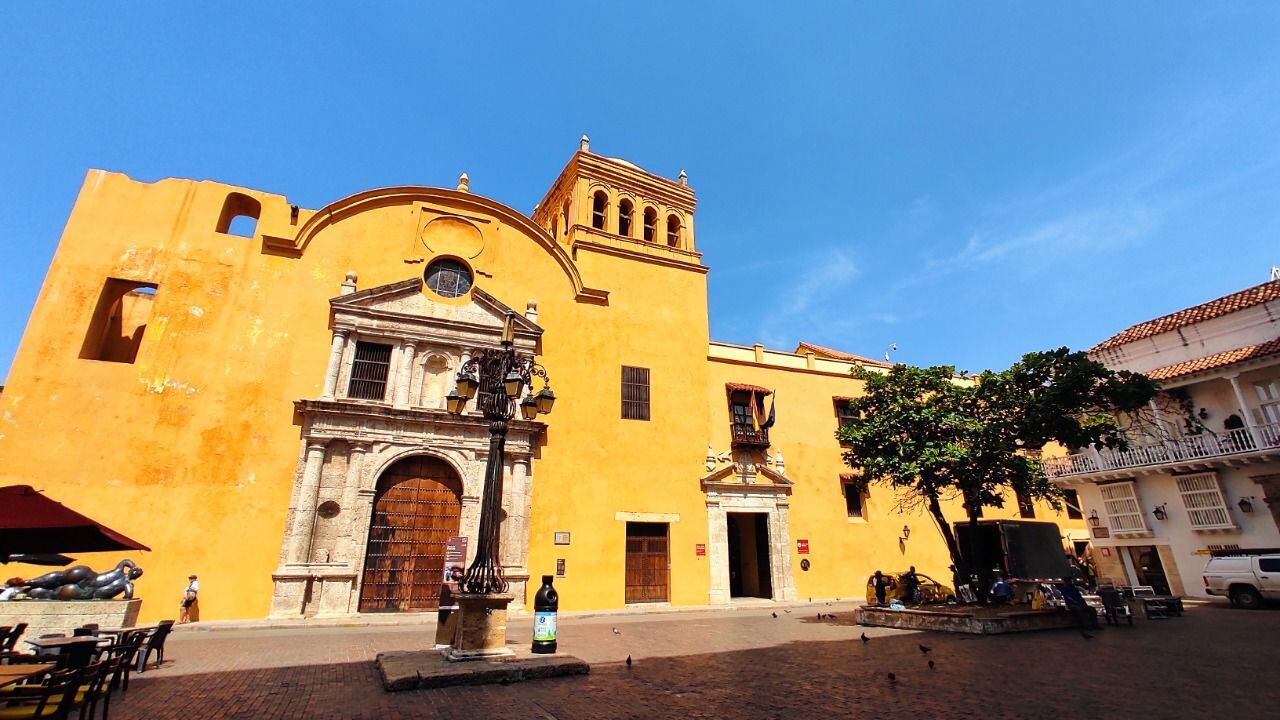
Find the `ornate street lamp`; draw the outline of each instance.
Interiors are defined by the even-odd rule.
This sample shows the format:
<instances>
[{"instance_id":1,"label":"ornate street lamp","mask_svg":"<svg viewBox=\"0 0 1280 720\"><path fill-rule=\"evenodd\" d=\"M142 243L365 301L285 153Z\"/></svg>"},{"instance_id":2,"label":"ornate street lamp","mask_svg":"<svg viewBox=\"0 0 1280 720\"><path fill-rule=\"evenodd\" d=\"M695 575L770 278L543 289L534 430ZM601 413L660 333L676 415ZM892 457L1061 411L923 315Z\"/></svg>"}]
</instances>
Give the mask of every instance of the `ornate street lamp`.
<instances>
[{"instance_id":1,"label":"ornate street lamp","mask_svg":"<svg viewBox=\"0 0 1280 720\"><path fill-rule=\"evenodd\" d=\"M1168 515L1166 507L1166 504L1162 504L1154 507L1153 514L1156 519L1163 522L1168 519Z\"/></svg>"},{"instance_id":2,"label":"ornate street lamp","mask_svg":"<svg viewBox=\"0 0 1280 720\"><path fill-rule=\"evenodd\" d=\"M448 412L457 415L464 411L467 401L478 393L477 408L489 423L490 447L486 468L476 554L461 582L463 592L475 594L501 594L507 591L508 585L501 573L499 547L505 440L509 421L513 418L524 387L529 386L533 378L540 378L544 387L535 395L531 393L519 402L522 418L532 420L539 414L549 412L551 403L543 410L542 395L551 395L546 370L531 357L520 357L514 349L514 312L508 311L500 348L479 349L459 370L456 389L446 397Z\"/></svg>"}]
</instances>

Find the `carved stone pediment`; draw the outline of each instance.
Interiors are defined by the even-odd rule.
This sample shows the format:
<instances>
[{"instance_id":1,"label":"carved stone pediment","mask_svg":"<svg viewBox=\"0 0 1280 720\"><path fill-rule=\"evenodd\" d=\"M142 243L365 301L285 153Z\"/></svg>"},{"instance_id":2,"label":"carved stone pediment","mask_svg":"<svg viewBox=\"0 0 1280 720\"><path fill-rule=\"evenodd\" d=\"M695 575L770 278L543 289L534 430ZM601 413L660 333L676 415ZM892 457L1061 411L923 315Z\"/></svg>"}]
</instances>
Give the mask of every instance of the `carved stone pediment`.
<instances>
[{"instance_id":1,"label":"carved stone pediment","mask_svg":"<svg viewBox=\"0 0 1280 720\"><path fill-rule=\"evenodd\" d=\"M508 313L514 313L516 346L522 348L532 347L542 333L542 328L478 287L471 288L469 301L461 304L435 300L423 292L423 282L420 277L335 297L330 300L335 327L374 329L420 340L453 343L472 342L478 345L490 345L501 332Z\"/></svg>"},{"instance_id":2,"label":"carved stone pediment","mask_svg":"<svg viewBox=\"0 0 1280 720\"><path fill-rule=\"evenodd\" d=\"M728 465L702 477L700 482L704 491L769 493L778 494L790 494L794 483L790 478L763 465L753 465L754 473L742 473L737 463Z\"/></svg>"}]
</instances>

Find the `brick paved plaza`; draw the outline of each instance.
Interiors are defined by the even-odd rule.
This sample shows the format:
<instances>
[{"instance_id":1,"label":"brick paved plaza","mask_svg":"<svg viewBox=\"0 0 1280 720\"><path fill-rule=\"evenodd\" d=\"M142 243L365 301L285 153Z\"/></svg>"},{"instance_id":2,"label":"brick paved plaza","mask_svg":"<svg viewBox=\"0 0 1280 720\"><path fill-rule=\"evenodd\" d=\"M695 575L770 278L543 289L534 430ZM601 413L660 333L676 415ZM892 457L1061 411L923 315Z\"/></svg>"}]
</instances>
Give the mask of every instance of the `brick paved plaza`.
<instances>
[{"instance_id":1,"label":"brick paved plaza","mask_svg":"<svg viewBox=\"0 0 1280 720\"><path fill-rule=\"evenodd\" d=\"M1041 717L1268 717L1280 701L1280 690L1261 678L1280 661L1280 611L1237 611L1218 605L1191 607L1184 618L1161 621L1138 620L1135 628L1107 629L1088 641L1072 630L992 637L912 633L854 626L850 606L778 608L763 608L651 615L561 618L561 649L594 663L590 676L495 686L384 693L372 661L378 651L420 648L432 638L432 627L328 628L174 633L169 641L165 666L136 677L130 692L112 707L112 718L156 720L167 718L551 718L560 719L682 717L710 718L919 717L1010 718ZM512 641L529 637L527 619L512 623ZM930 670L917 645L930 645L937 669ZM836 612L837 619L817 620L818 613ZM622 661L629 653L636 662L629 670ZM890 670L899 677L895 686L886 679Z\"/></svg>"}]
</instances>

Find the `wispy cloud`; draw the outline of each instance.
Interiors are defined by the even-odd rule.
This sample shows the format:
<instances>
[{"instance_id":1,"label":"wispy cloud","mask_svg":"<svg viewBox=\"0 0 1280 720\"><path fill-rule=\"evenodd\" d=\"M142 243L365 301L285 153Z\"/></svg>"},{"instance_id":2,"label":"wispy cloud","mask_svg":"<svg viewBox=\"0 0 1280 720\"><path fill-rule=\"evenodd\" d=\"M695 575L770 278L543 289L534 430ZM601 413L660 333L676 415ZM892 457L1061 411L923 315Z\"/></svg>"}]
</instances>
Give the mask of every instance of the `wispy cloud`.
<instances>
[{"instance_id":1,"label":"wispy cloud","mask_svg":"<svg viewBox=\"0 0 1280 720\"><path fill-rule=\"evenodd\" d=\"M772 303L763 314L757 331L763 343L772 347L783 347L796 343L800 338L798 334L807 328L826 327L838 323L847 323L849 307L840 299L848 294L860 274L857 264L846 250L835 248L826 248L815 252L793 257L782 267L775 267L776 278L796 277L801 279L794 285L782 283L774 285L776 293Z\"/></svg>"}]
</instances>

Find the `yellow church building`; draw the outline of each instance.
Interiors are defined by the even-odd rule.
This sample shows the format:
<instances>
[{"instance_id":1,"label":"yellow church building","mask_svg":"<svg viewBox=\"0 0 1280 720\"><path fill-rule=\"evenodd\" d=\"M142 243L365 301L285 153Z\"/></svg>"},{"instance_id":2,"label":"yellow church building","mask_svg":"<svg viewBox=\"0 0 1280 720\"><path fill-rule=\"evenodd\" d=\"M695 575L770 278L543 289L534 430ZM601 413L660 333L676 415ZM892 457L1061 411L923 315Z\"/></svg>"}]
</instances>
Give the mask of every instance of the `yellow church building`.
<instances>
[{"instance_id":1,"label":"yellow church building","mask_svg":"<svg viewBox=\"0 0 1280 720\"><path fill-rule=\"evenodd\" d=\"M174 616L188 574L200 575L203 619L301 618L436 608L450 538L467 538L473 554L488 447L487 425L476 410L451 415L444 407L460 366L479 348L496 347L507 315L515 311L515 348L544 364L558 398L552 414L511 422L504 468L501 563L520 607L528 607L540 575L555 574L563 610L731 604L745 597L781 601L864 597L868 574L915 567L949 584L945 546L928 515L898 512L892 492L850 476L835 435L847 399L862 391L853 369L886 364L803 342L791 352L708 341L707 275L695 234L696 197L683 172L674 181L591 151L586 137L530 216L471 191L465 174L454 189L406 185L365 191L310 211L282 196L208 181L165 179L150 184L96 169L88 173L30 318L0 402L0 485L29 484L153 548L139 558L143 620ZM1036 516L1083 536L1084 522L1012 500L995 516ZM105 554L77 559L96 568L118 559ZM776 422L761 428L768 408Z\"/></svg>"}]
</instances>

